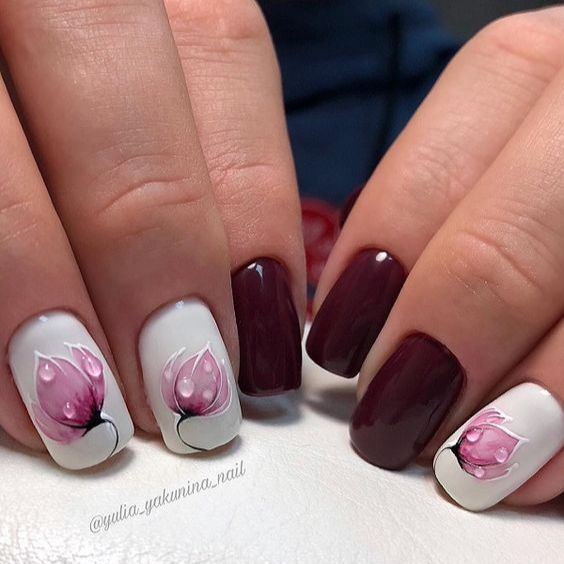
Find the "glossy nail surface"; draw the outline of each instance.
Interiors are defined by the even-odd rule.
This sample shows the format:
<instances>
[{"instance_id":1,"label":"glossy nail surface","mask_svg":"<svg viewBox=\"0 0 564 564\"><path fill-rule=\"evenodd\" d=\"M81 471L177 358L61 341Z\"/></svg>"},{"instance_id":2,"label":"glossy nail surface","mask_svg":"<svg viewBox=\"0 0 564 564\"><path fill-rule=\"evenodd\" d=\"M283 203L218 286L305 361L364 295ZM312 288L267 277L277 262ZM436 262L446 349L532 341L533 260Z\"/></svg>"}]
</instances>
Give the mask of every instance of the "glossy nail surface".
<instances>
[{"instance_id":1,"label":"glossy nail surface","mask_svg":"<svg viewBox=\"0 0 564 564\"><path fill-rule=\"evenodd\" d=\"M133 425L121 393L114 376L101 351L82 323L71 314L61 311L52 311L31 319L18 328L9 344L9 363L16 385L30 416L51 456L59 465L68 469L82 469L98 464L121 450L133 435Z\"/></svg>"},{"instance_id":2,"label":"glossy nail surface","mask_svg":"<svg viewBox=\"0 0 564 564\"><path fill-rule=\"evenodd\" d=\"M350 434L353 445L360 455L374 465L389 469L400 469L416 458L432 437L461 392L465 378L464 372L454 355L441 343L424 334L415 334L406 338L374 377L352 416L350 427Z\"/></svg>"},{"instance_id":3,"label":"glossy nail surface","mask_svg":"<svg viewBox=\"0 0 564 564\"><path fill-rule=\"evenodd\" d=\"M299 322L286 271L277 261L269 258L260 258L237 271L232 278L233 295L240 345L240 362L239 387L243 393L254 396L272 395L298 388L301 383L301 339Z\"/></svg>"},{"instance_id":4,"label":"glossy nail surface","mask_svg":"<svg viewBox=\"0 0 564 564\"><path fill-rule=\"evenodd\" d=\"M187 298L161 308L149 317L141 332L139 340L139 352L147 396L167 447L174 452L182 454L211 450L229 442L238 434L242 418L240 405L232 369L224 343L212 313L204 302L195 298Z\"/></svg>"},{"instance_id":5,"label":"glossy nail surface","mask_svg":"<svg viewBox=\"0 0 564 564\"><path fill-rule=\"evenodd\" d=\"M370 349L378 336L401 289L405 280L405 273L400 263L387 252L373 249L368 249L359 253L351 262L334 285L322 304L314 320L307 339L306 348L311 359L326 370L347 377L354 377L359 371Z\"/></svg>"},{"instance_id":6,"label":"glossy nail surface","mask_svg":"<svg viewBox=\"0 0 564 564\"><path fill-rule=\"evenodd\" d=\"M435 456L433 465L436 477L446 492L458 503L465 508L476 511L483 510L496 504L514 491L532 476L564 447L564 409L560 402L544 388L534 383L525 383L511 389L485 407L456 431L442 446Z\"/></svg>"}]
</instances>

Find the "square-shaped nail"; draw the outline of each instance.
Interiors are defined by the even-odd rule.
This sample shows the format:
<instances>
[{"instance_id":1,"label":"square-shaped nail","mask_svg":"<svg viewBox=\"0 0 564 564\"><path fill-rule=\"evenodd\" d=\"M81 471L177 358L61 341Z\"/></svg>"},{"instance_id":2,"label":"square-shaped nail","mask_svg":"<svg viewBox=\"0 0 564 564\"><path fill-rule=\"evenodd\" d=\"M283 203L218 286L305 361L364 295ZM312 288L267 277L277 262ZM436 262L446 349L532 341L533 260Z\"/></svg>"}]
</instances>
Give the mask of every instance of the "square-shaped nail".
<instances>
[{"instance_id":1,"label":"square-shaped nail","mask_svg":"<svg viewBox=\"0 0 564 564\"><path fill-rule=\"evenodd\" d=\"M240 362L239 387L244 394L255 396L263 396L277 394L297 388L301 385L301 375L302 357L300 325L286 271L280 263L271 258L259 258L236 272L232 278L233 295L240 345Z\"/></svg>"},{"instance_id":2,"label":"square-shaped nail","mask_svg":"<svg viewBox=\"0 0 564 564\"><path fill-rule=\"evenodd\" d=\"M215 320L207 305L197 298L188 298L163 307L150 316L140 333L139 352L147 396L167 447L174 452L183 454L211 450L229 442L238 434L242 418L233 372L226 348Z\"/></svg>"},{"instance_id":3,"label":"square-shaped nail","mask_svg":"<svg viewBox=\"0 0 564 564\"><path fill-rule=\"evenodd\" d=\"M133 425L123 398L114 376L102 353L82 323L70 313L54 310L29 320L17 329L9 344L9 363L16 385L33 422L53 459L61 466L70 469L86 468L102 462L123 448L133 434Z\"/></svg>"},{"instance_id":4,"label":"square-shaped nail","mask_svg":"<svg viewBox=\"0 0 564 564\"><path fill-rule=\"evenodd\" d=\"M353 377L357 375L368 353L386 321L406 278L404 270L400 263L387 252L375 249L367 249L355 256L336 282L322 304L312 324L306 343L306 349L311 359L326 370L345 377Z\"/></svg>"},{"instance_id":5,"label":"square-shaped nail","mask_svg":"<svg viewBox=\"0 0 564 564\"><path fill-rule=\"evenodd\" d=\"M415 334L406 338L373 378L353 414L350 425L350 434L353 445L360 455L374 465L389 469L400 469L416 458L433 436L461 392L465 379L464 372L455 356L443 345L425 334Z\"/></svg>"},{"instance_id":6,"label":"square-shaped nail","mask_svg":"<svg viewBox=\"0 0 564 564\"><path fill-rule=\"evenodd\" d=\"M564 447L564 406L544 388L536 383L525 383L511 389L482 409L454 433L436 453L433 464L436 477L446 492L458 503L465 508L476 511L487 509L508 496L532 476Z\"/></svg>"}]
</instances>

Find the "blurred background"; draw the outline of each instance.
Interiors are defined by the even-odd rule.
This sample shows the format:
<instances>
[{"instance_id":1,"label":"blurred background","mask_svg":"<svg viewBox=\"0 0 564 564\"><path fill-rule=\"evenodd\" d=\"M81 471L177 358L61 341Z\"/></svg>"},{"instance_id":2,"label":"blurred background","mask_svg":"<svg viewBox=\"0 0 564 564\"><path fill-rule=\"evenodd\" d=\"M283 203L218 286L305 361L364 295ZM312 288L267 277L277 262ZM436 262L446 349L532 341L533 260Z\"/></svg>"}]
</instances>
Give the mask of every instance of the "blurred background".
<instances>
[{"instance_id":1,"label":"blurred background","mask_svg":"<svg viewBox=\"0 0 564 564\"><path fill-rule=\"evenodd\" d=\"M556 2L533 0L430 0L438 9L442 21L452 32L463 38L469 37L488 22L509 13L533 9L556 4Z\"/></svg>"}]
</instances>

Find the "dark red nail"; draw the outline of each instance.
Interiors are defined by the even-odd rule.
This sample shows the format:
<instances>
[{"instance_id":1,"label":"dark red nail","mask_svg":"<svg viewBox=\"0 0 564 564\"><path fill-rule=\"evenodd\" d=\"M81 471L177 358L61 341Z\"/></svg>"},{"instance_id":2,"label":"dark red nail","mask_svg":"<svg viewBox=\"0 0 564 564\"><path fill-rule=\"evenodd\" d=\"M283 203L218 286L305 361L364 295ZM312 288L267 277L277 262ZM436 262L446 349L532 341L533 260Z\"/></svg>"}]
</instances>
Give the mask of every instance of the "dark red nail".
<instances>
[{"instance_id":1,"label":"dark red nail","mask_svg":"<svg viewBox=\"0 0 564 564\"><path fill-rule=\"evenodd\" d=\"M405 272L400 263L387 252L373 249L369 249L361 252L355 257L334 285L321 306L313 322L306 344L307 351L312 360L327 370L345 377L354 377L359 371L361 366L384 324L405 280Z\"/></svg>"},{"instance_id":2,"label":"dark red nail","mask_svg":"<svg viewBox=\"0 0 564 564\"><path fill-rule=\"evenodd\" d=\"M269 258L259 258L236 272L232 278L233 297L240 344L240 362L239 387L243 393L254 396L262 396L276 394L299 387L301 383L301 367L302 363L300 326L286 271L277 261Z\"/></svg>"},{"instance_id":3,"label":"dark red nail","mask_svg":"<svg viewBox=\"0 0 564 564\"><path fill-rule=\"evenodd\" d=\"M462 390L465 379L465 374L457 359L444 345L423 333L407 337L375 376L352 416L350 427L351 440L358 453L370 463L386 469L400 469L417 457L435 433Z\"/></svg>"}]
</instances>

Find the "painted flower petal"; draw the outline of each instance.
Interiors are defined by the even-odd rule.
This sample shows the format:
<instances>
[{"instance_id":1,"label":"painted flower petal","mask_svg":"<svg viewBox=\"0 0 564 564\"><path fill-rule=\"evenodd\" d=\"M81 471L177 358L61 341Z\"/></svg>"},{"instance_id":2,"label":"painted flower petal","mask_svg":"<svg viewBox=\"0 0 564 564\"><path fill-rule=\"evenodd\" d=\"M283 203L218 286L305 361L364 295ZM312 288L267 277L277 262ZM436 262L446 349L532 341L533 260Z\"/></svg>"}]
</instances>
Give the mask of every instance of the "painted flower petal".
<instances>
[{"instance_id":1,"label":"painted flower petal","mask_svg":"<svg viewBox=\"0 0 564 564\"><path fill-rule=\"evenodd\" d=\"M182 366L175 384L175 395L177 402L180 407L186 414L197 415L201 415L212 405L218 394L220 388L221 374L220 368L214 356L207 347L203 352L196 356L195 365L191 362L194 356L187 360Z\"/></svg>"},{"instance_id":2,"label":"painted flower petal","mask_svg":"<svg viewBox=\"0 0 564 564\"><path fill-rule=\"evenodd\" d=\"M484 467L485 473L484 479L489 480L497 478L506 476L511 471L512 465L499 464L501 465L497 465Z\"/></svg>"},{"instance_id":3,"label":"painted flower petal","mask_svg":"<svg viewBox=\"0 0 564 564\"><path fill-rule=\"evenodd\" d=\"M201 414L204 415L212 415L220 413L226 409L230 400L230 393L228 377L226 371L225 366L221 364L218 386L218 391L215 399L211 405Z\"/></svg>"},{"instance_id":4,"label":"painted flower petal","mask_svg":"<svg viewBox=\"0 0 564 564\"><path fill-rule=\"evenodd\" d=\"M57 422L75 426L86 426L97 411L97 407L93 389L90 380L77 368L69 361L63 358L39 356L36 373L36 387L37 399L44 412Z\"/></svg>"},{"instance_id":5,"label":"painted flower petal","mask_svg":"<svg viewBox=\"0 0 564 564\"><path fill-rule=\"evenodd\" d=\"M105 384L103 370L103 365L100 359L90 351L87 347L81 346L69 346L71 353L75 361L90 381L92 386L96 403L98 410L101 410L103 404L105 393Z\"/></svg>"},{"instance_id":6,"label":"painted flower petal","mask_svg":"<svg viewBox=\"0 0 564 564\"><path fill-rule=\"evenodd\" d=\"M502 477L506 475L510 472L511 468L505 465L483 466L477 466L463 461L461 464L462 468L469 474L480 480L489 480Z\"/></svg>"},{"instance_id":7,"label":"painted flower petal","mask_svg":"<svg viewBox=\"0 0 564 564\"><path fill-rule=\"evenodd\" d=\"M495 408L492 407L484 410L476 415L473 419L469 421L467 427L475 427L485 423L503 424L507 419L505 415Z\"/></svg>"},{"instance_id":8,"label":"painted flower petal","mask_svg":"<svg viewBox=\"0 0 564 564\"><path fill-rule=\"evenodd\" d=\"M479 466L505 465L510 459L513 453L520 441L519 437L514 436L501 427L490 424L484 424L470 428L462 435L458 450L459 457L464 461Z\"/></svg>"},{"instance_id":9,"label":"painted flower petal","mask_svg":"<svg viewBox=\"0 0 564 564\"><path fill-rule=\"evenodd\" d=\"M175 384L179 374L180 368L182 365L182 354L185 350L183 349L175 353L169 358L164 367L161 376L161 395L166 405L173 411L182 415L181 409L176 401L175 390ZM191 361L193 365L196 361L196 357L192 357L192 359L188 359L187 363Z\"/></svg>"},{"instance_id":10,"label":"painted flower petal","mask_svg":"<svg viewBox=\"0 0 564 564\"><path fill-rule=\"evenodd\" d=\"M36 425L43 434L52 440L62 444L68 444L81 437L85 431L83 428L71 427L56 421L52 418L36 403L32 403L31 407Z\"/></svg>"},{"instance_id":11,"label":"painted flower petal","mask_svg":"<svg viewBox=\"0 0 564 564\"><path fill-rule=\"evenodd\" d=\"M461 461L461 465L464 470L469 474L479 479L484 479L485 471L482 467L474 465L464 461Z\"/></svg>"}]
</instances>

